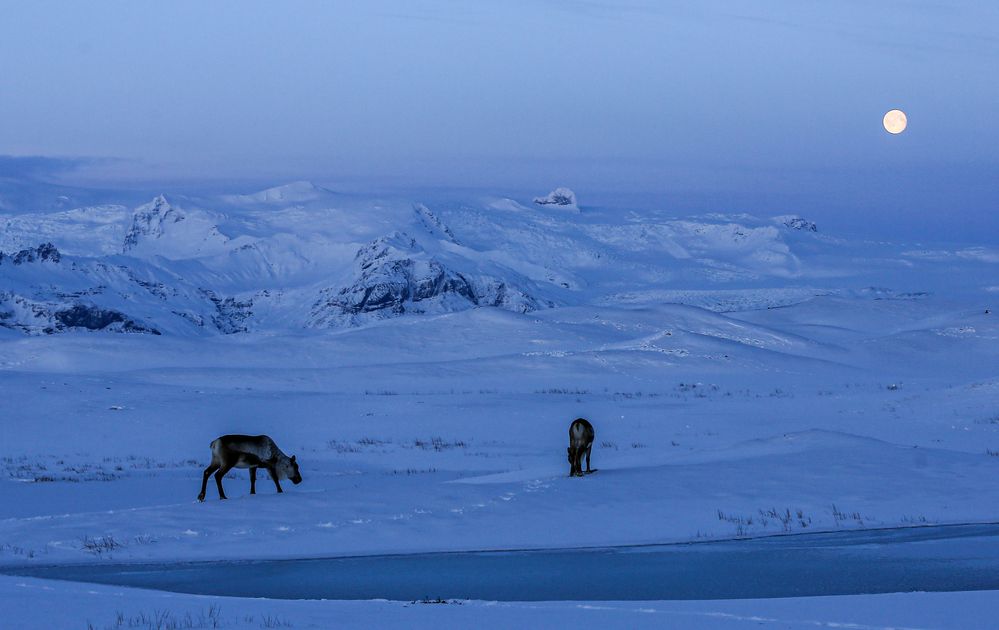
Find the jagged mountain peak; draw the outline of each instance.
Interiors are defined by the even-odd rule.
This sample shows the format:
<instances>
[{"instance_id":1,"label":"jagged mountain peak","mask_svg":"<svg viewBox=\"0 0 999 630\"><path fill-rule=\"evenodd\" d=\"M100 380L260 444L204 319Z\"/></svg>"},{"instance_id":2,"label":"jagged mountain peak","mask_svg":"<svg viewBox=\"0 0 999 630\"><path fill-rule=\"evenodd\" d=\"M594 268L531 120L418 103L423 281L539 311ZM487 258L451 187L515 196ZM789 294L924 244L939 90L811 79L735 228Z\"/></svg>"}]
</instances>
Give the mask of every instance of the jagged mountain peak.
<instances>
[{"instance_id":1,"label":"jagged mountain peak","mask_svg":"<svg viewBox=\"0 0 999 630\"><path fill-rule=\"evenodd\" d=\"M131 225L124 239L122 251L126 253L136 248L144 239L157 239L162 237L166 230L165 225L169 222L177 223L184 220L185 214L171 206L164 195L160 194L151 201L136 208L133 214Z\"/></svg>"},{"instance_id":2,"label":"jagged mountain peak","mask_svg":"<svg viewBox=\"0 0 999 630\"><path fill-rule=\"evenodd\" d=\"M222 253L229 239L222 235L217 226L218 218L202 210L186 210L171 204L163 194L157 196L150 202L136 208L132 216L131 224L125 235L122 246L122 253L133 255L156 255L171 259L193 258Z\"/></svg>"},{"instance_id":3,"label":"jagged mountain peak","mask_svg":"<svg viewBox=\"0 0 999 630\"><path fill-rule=\"evenodd\" d=\"M164 194L158 194L150 201L135 208L133 215L133 223L136 218L142 221L152 221L156 217L163 217L170 214L177 220L183 220L183 212L171 205Z\"/></svg>"},{"instance_id":4,"label":"jagged mountain peak","mask_svg":"<svg viewBox=\"0 0 999 630\"><path fill-rule=\"evenodd\" d=\"M0 264L3 264L4 260L8 259L15 265L37 262L49 262L58 263L61 259L61 255L58 249L50 242L40 244L36 247L23 249L10 255L0 252Z\"/></svg>"}]
</instances>

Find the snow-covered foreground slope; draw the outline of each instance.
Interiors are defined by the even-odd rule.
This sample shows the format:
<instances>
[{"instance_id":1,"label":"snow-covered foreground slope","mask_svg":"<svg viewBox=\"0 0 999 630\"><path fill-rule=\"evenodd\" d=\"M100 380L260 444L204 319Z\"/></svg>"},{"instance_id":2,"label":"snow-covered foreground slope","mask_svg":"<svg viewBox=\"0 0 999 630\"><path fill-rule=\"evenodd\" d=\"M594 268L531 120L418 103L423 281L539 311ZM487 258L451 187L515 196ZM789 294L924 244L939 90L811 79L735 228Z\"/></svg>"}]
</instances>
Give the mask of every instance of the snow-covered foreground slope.
<instances>
[{"instance_id":1,"label":"snow-covered foreground slope","mask_svg":"<svg viewBox=\"0 0 999 630\"><path fill-rule=\"evenodd\" d=\"M998 520L999 498L999 319L991 310L999 284L987 251L970 246L944 248L837 240L798 223L737 217L612 216L598 209L567 213L495 199L468 204L359 201L300 183L290 188L187 205L167 198L121 214L120 229L71 231L78 219L46 214L37 224L54 247L39 247L26 226L3 230L0 265L0 503L0 565L330 556L394 552L560 547L715 539L794 532ZM567 618L592 626L736 627L770 621L778 628L816 622L918 627L986 627L978 614L994 595L981 593L789 601L579 606L574 604L407 606L397 603L221 602L227 615L247 606L256 622L232 613L227 624L259 626L269 613L303 628L374 615L381 625L562 624ZM127 607L113 589L2 578L3 602L80 601L79 614L61 606L36 626L113 626L115 611L134 616L157 608L198 615L215 601L147 593L127 596ZM213 437L236 433L268 433L300 461L305 482L278 496L263 474L254 497L244 470L225 480L229 501L195 502ZM566 427L578 415L596 426L592 476L567 479ZM26 214L8 224L29 226Z\"/></svg>"},{"instance_id":2,"label":"snow-covered foreground slope","mask_svg":"<svg viewBox=\"0 0 999 630\"><path fill-rule=\"evenodd\" d=\"M190 341L163 336L70 334L58 337L13 337L1 345L3 416L8 521L0 522L0 539L23 549L9 561L85 561L93 556L80 541L105 534L130 543L112 553L116 559L242 557L636 543L813 529L990 519L996 502L999 389L999 325L993 316L931 302L818 298L824 312L840 308L842 327L831 330L814 321L813 304L726 316L688 306L630 309L566 308L525 315L482 309L429 318L402 319L334 334L274 337L230 336ZM194 503L210 439L227 432L268 433L303 462L306 482L291 495L247 497L245 474L229 482L232 501ZM597 426L594 460L601 473L583 480L565 478L565 426L580 414ZM761 510L803 514L789 525L759 517ZM846 336L851 315L868 333ZM783 327L764 326L771 317Z\"/></svg>"},{"instance_id":3,"label":"snow-covered foreground slope","mask_svg":"<svg viewBox=\"0 0 999 630\"><path fill-rule=\"evenodd\" d=\"M995 628L994 611L999 604L999 592L921 593L757 600L638 602L533 602L529 603L483 602L297 601L208 597L0 576L0 600L5 620L23 628L146 628L167 627L190 628L401 628L679 628L694 630L733 629L760 629L804 630L827 628L927 630L945 628L980 630Z\"/></svg>"}]
</instances>

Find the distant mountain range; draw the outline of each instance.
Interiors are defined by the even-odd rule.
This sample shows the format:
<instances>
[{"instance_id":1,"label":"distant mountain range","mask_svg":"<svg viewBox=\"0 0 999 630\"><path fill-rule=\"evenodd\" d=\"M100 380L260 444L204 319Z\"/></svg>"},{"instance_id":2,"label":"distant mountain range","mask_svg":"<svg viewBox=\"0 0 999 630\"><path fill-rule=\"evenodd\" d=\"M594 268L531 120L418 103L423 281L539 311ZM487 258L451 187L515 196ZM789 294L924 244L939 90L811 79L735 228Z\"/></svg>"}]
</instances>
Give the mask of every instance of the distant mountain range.
<instances>
[{"instance_id":1,"label":"distant mountain range","mask_svg":"<svg viewBox=\"0 0 999 630\"><path fill-rule=\"evenodd\" d=\"M576 205L574 193L569 214L549 199L569 200L570 190L532 201L487 197L431 205L407 199L368 199L344 195L306 181L252 193L195 198L160 195L134 208L112 200L72 209L38 203L30 212L4 211L0 222L0 326L33 335L83 329L152 334L201 335L356 326L407 315L440 314L487 306L522 313L565 305L680 301L692 291L730 291L775 286L822 290L862 285L867 279L904 281L946 264L988 264L974 256L943 255L882 243L853 243L822 234L814 223L795 215L761 219L745 215L667 216L650 209L622 213Z\"/></svg>"}]
</instances>

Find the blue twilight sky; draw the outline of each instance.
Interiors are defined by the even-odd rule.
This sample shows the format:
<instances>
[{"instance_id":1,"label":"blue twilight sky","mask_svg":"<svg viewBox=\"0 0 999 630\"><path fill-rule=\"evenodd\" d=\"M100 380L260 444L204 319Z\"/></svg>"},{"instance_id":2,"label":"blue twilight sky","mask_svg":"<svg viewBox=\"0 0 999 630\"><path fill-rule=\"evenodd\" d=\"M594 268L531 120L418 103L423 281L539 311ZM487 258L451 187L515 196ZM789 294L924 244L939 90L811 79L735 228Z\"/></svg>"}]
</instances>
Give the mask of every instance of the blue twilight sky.
<instances>
[{"instance_id":1,"label":"blue twilight sky","mask_svg":"<svg viewBox=\"0 0 999 630\"><path fill-rule=\"evenodd\" d=\"M383 186L458 186L532 190L568 184L580 193L581 202L643 196L679 210L797 212L831 220L920 221L928 227L980 233L999 224L999 1L990 0L689 0L448 0L80 2L0 0L0 156L54 157L51 176L104 185L255 180L267 184L300 178ZM890 136L881 129L881 115L896 106L908 112L910 127L902 136ZM38 175L46 161L0 160L8 176Z\"/></svg>"}]
</instances>

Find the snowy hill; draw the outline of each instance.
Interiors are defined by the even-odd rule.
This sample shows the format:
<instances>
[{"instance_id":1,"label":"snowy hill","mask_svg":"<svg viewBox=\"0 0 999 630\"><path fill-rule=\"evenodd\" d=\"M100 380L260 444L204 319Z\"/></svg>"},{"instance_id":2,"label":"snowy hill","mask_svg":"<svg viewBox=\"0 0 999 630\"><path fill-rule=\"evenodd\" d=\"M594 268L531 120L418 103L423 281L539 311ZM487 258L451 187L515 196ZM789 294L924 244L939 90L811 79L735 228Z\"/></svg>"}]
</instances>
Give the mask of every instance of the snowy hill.
<instances>
[{"instance_id":1,"label":"snowy hill","mask_svg":"<svg viewBox=\"0 0 999 630\"><path fill-rule=\"evenodd\" d=\"M247 194L223 195L220 199L226 203L234 206L269 205L302 204L335 198L335 192L308 181L297 181L291 183L266 189L255 193Z\"/></svg>"}]
</instances>

